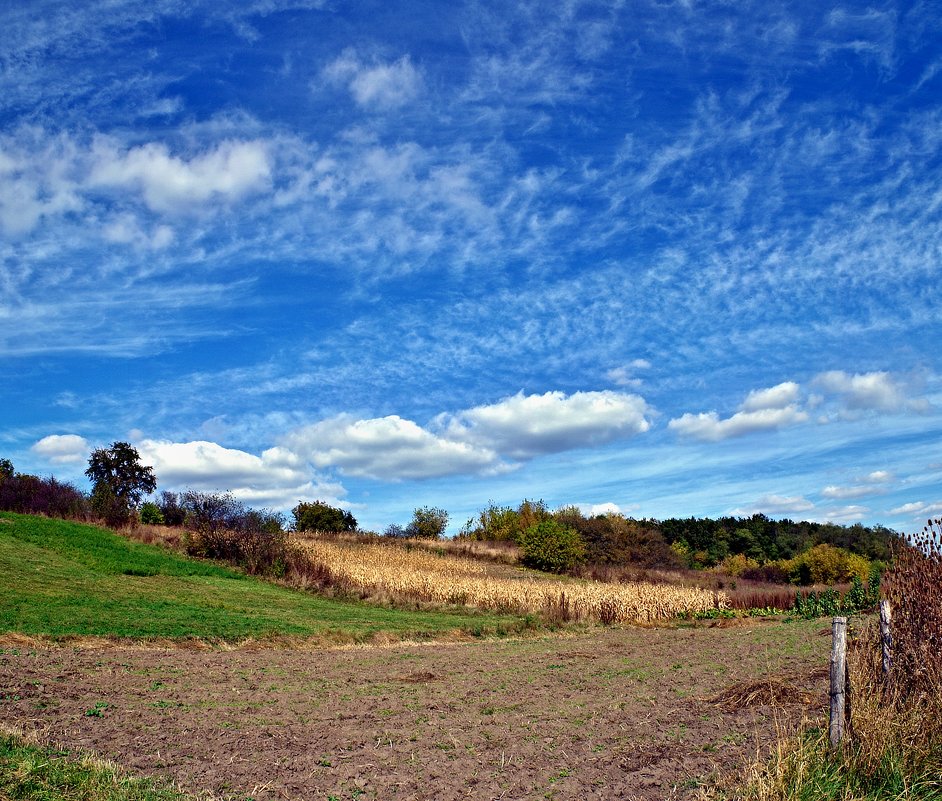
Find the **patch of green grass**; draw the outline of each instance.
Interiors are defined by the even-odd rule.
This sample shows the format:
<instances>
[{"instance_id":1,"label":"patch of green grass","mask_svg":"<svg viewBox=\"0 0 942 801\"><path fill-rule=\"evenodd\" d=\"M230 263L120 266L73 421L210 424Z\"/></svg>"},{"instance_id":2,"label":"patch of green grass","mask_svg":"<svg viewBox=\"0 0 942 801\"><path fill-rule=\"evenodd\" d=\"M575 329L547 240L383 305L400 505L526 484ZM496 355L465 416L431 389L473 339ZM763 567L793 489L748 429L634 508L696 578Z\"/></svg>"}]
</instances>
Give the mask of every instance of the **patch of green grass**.
<instances>
[{"instance_id":1,"label":"patch of green grass","mask_svg":"<svg viewBox=\"0 0 942 801\"><path fill-rule=\"evenodd\" d=\"M131 541L98 527L73 522L0 512L0 631L56 637L75 636L108 636L132 638L194 638L228 640L281 635L363 641L381 631L401 637L429 637L456 629L478 633L521 627L521 619L473 611L416 611L384 608L363 603L325 598L282 587L209 562L188 559L157 547Z\"/></svg>"},{"instance_id":2,"label":"patch of green grass","mask_svg":"<svg viewBox=\"0 0 942 801\"><path fill-rule=\"evenodd\" d=\"M0 735L0 797L6 801L62 801L66 799L81 799L85 801L188 801L190 797L161 782L127 776L108 764L86 758L69 757L65 752L31 745L12 735Z\"/></svg>"},{"instance_id":3,"label":"patch of green grass","mask_svg":"<svg viewBox=\"0 0 942 801\"><path fill-rule=\"evenodd\" d=\"M811 727L779 745L766 764L759 767L744 788L736 791L734 798L764 801L942 801L942 774L939 770L938 754L917 767L903 749L889 748L874 769L863 770L861 763L865 761L853 743L842 749L834 750L829 747L826 729ZM722 794L720 798L733 798Z\"/></svg>"}]
</instances>

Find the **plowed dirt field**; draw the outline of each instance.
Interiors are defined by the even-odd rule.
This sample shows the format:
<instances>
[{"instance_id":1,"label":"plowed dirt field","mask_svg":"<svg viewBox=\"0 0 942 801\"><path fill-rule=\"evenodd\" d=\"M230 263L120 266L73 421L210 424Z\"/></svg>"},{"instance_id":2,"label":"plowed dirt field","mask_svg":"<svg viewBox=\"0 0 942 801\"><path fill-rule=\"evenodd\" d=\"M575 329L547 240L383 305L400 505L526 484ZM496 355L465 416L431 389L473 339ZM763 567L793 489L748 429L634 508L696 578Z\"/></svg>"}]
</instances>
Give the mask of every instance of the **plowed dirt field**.
<instances>
[{"instance_id":1,"label":"plowed dirt field","mask_svg":"<svg viewBox=\"0 0 942 801\"><path fill-rule=\"evenodd\" d=\"M829 641L820 622L747 622L727 627L593 629L579 634L514 640L379 646L328 650L196 650L131 647L38 647L5 643L0 650L0 720L52 742L111 759L135 773L169 776L189 791L261 799L558 799L687 799L749 761L774 736L776 724L792 727L805 714L815 714L824 708Z\"/></svg>"}]
</instances>

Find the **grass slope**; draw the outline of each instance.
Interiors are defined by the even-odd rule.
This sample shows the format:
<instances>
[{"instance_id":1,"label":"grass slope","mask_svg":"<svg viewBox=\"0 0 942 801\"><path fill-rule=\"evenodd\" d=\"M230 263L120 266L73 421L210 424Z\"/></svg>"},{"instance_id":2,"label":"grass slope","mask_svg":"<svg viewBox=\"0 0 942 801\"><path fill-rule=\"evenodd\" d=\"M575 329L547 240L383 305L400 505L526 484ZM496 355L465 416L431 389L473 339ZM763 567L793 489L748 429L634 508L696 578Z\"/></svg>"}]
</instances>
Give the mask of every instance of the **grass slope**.
<instances>
[{"instance_id":1,"label":"grass slope","mask_svg":"<svg viewBox=\"0 0 942 801\"><path fill-rule=\"evenodd\" d=\"M514 618L468 612L421 612L391 609L326 598L291 590L209 563L187 559L152 546L129 541L105 529L67 521L0 512L0 633L60 636L110 636L134 638L192 637L229 640L276 635L323 636L345 640L364 640L380 631L399 636L430 636L457 629L475 632L518 626Z\"/></svg>"}]
</instances>

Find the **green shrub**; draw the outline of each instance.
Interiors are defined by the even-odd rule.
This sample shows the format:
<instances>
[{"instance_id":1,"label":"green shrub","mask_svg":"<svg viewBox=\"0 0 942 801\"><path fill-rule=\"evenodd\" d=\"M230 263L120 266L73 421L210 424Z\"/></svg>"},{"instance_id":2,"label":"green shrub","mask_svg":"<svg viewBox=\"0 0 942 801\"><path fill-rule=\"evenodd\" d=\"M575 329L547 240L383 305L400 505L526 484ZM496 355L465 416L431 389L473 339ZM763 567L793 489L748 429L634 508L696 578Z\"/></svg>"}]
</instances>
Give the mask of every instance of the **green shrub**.
<instances>
[{"instance_id":1,"label":"green shrub","mask_svg":"<svg viewBox=\"0 0 942 801\"><path fill-rule=\"evenodd\" d=\"M430 539L442 539L449 520L449 513L442 508L422 507L414 510L413 519L405 529L406 536L411 538Z\"/></svg>"},{"instance_id":2,"label":"green shrub","mask_svg":"<svg viewBox=\"0 0 942 801\"><path fill-rule=\"evenodd\" d=\"M473 518L467 521L458 536L462 538L481 541L516 541L520 531L520 517L518 512L510 507L502 507L490 501L485 509L478 513L477 518Z\"/></svg>"},{"instance_id":3,"label":"green shrub","mask_svg":"<svg viewBox=\"0 0 942 801\"><path fill-rule=\"evenodd\" d=\"M555 511L551 517L558 523L571 528L578 532L585 546L585 561L591 564L602 565L636 565L644 567L660 567L675 568L686 564L667 543L658 529L648 521L627 518L618 512L586 517L578 507L570 506Z\"/></svg>"},{"instance_id":4,"label":"green shrub","mask_svg":"<svg viewBox=\"0 0 942 801\"><path fill-rule=\"evenodd\" d=\"M156 503L150 502L146 502L142 504L140 511L140 521L145 524L160 525L164 523L164 518L160 508Z\"/></svg>"},{"instance_id":5,"label":"green shrub","mask_svg":"<svg viewBox=\"0 0 942 801\"><path fill-rule=\"evenodd\" d=\"M554 573L562 573L581 563L585 556L585 546L579 534L573 529L550 519L535 524L524 530L520 536L520 544L522 551L522 563L530 567Z\"/></svg>"},{"instance_id":6,"label":"green shrub","mask_svg":"<svg viewBox=\"0 0 942 801\"><path fill-rule=\"evenodd\" d=\"M182 496L173 492L163 491L160 495L157 505L162 515L164 524L170 526L183 526L186 518L186 511L182 504Z\"/></svg>"},{"instance_id":7,"label":"green shrub","mask_svg":"<svg viewBox=\"0 0 942 801\"><path fill-rule=\"evenodd\" d=\"M118 529L129 524L132 520L132 511L126 500L119 497L115 494L110 484L101 480L95 484L90 499L90 507L94 514L110 528Z\"/></svg>"},{"instance_id":8,"label":"green shrub","mask_svg":"<svg viewBox=\"0 0 942 801\"><path fill-rule=\"evenodd\" d=\"M313 502L301 502L291 511L294 518L294 530L299 531L340 532L356 531L358 523L356 519L351 513L318 500Z\"/></svg>"}]
</instances>

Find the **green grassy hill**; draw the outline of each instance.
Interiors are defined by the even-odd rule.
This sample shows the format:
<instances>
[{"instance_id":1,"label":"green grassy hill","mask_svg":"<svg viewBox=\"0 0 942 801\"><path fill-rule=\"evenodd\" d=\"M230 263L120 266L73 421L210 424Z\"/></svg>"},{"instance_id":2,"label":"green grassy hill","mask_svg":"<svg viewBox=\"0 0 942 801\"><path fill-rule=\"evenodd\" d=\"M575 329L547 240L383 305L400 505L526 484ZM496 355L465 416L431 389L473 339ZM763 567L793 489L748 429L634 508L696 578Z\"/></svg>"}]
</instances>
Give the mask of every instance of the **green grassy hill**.
<instances>
[{"instance_id":1,"label":"green grassy hill","mask_svg":"<svg viewBox=\"0 0 942 801\"><path fill-rule=\"evenodd\" d=\"M286 635L344 641L362 641L382 631L396 637L427 637L458 629L470 632L517 628L519 619L466 611L415 612L320 597L269 583L211 563L188 559L156 547L130 541L102 528L67 521L0 512L0 632L53 636L108 636L128 638L196 638L228 640Z\"/></svg>"}]
</instances>

